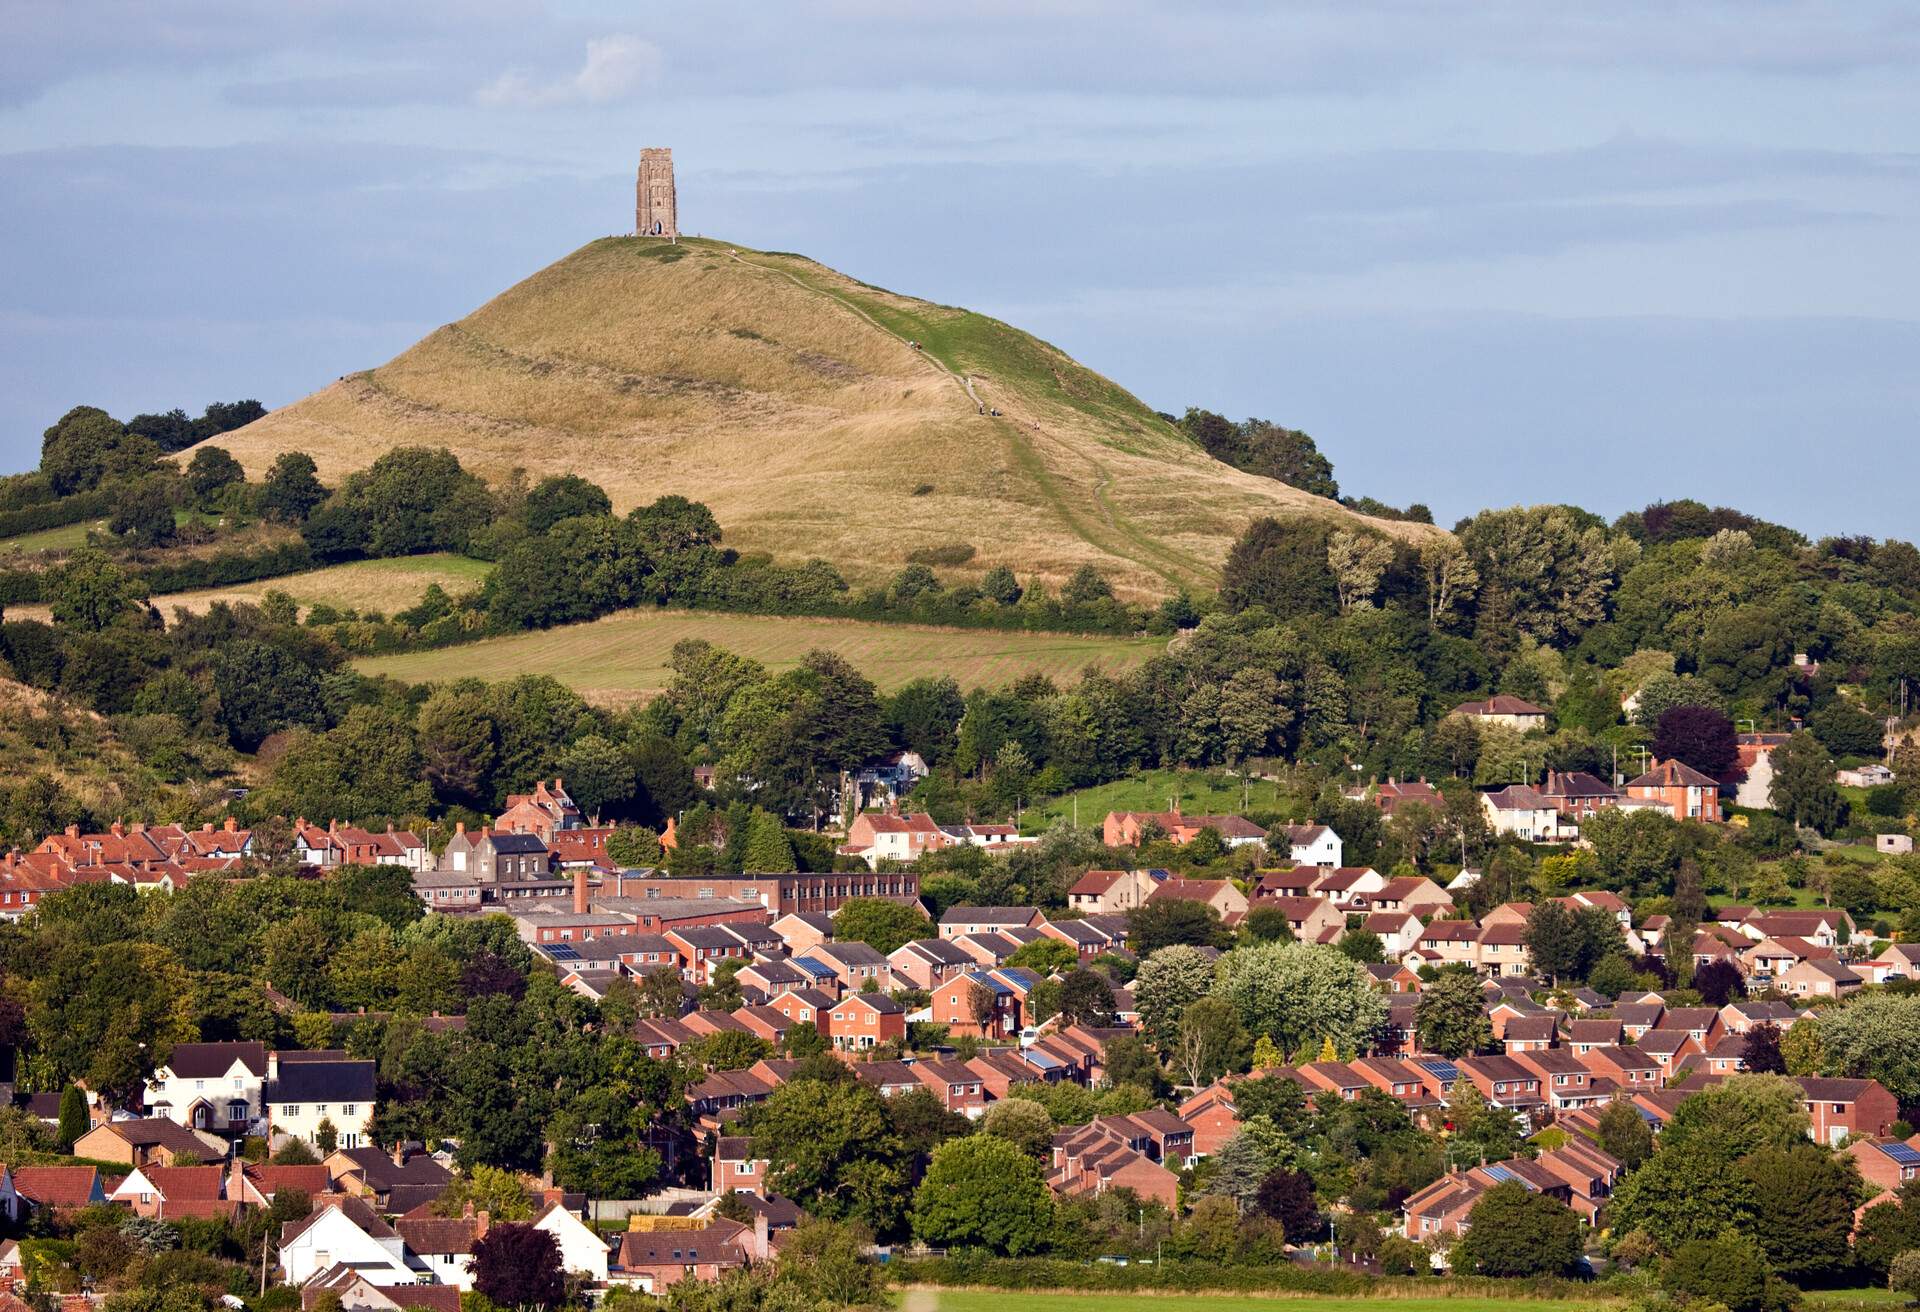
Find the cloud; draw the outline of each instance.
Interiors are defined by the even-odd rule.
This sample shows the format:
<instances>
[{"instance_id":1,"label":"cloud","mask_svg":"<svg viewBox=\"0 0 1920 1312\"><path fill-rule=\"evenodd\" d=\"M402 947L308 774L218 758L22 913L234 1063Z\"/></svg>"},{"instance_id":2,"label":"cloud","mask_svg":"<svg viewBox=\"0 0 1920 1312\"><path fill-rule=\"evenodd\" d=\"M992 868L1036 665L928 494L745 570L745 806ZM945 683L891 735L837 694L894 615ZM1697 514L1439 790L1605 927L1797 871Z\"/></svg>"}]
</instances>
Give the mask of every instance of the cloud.
<instances>
[{"instance_id":1,"label":"cloud","mask_svg":"<svg viewBox=\"0 0 1920 1312\"><path fill-rule=\"evenodd\" d=\"M476 93L479 102L486 105L538 107L567 104L606 104L629 98L657 82L664 66L664 56L655 44L632 35L616 34L589 39L583 66L576 72L556 81L542 82L519 70L508 71Z\"/></svg>"}]
</instances>

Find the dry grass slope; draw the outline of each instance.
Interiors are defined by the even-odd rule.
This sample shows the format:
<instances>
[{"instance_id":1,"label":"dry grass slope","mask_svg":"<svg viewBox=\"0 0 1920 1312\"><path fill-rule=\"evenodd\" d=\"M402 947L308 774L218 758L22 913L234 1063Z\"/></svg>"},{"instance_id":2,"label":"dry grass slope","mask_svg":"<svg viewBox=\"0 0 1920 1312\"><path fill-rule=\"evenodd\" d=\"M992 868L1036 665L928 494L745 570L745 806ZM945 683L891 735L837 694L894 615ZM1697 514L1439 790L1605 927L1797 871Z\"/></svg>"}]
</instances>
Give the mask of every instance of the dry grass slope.
<instances>
[{"instance_id":1,"label":"dry grass slope","mask_svg":"<svg viewBox=\"0 0 1920 1312\"><path fill-rule=\"evenodd\" d=\"M760 253L714 241L611 238L590 243L377 368L350 376L219 441L257 478L281 451L309 451L331 481L399 444L446 445L482 475L580 473L605 485L619 510L673 491L708 502L736 547L794 561L823 556L860 581L894 573L910 550L965 541L977 549L965 573L1003 564L1056 582L1092 562L1130 596L1164 595L1179 586L1210 587L1231 541L1251 518L1264 514L1359 518L1335 504L1217 463L1123 390L1037 339L981 315L880 291L798 256ZM1386 533L1425 535L1424 526L1378 523ZM963 377L1001 418L980 415Z\"/></svg>"},{"instance_id":2,"label":"dry grass slope","mask_svg":"<svg viewBox=\"0 0 1920 1312\"><path fill-rule=\"evenodd\" d=\"M643 699L665 687L670 675L667 662L675 642L700 637L778 670L792 667L807 651L821 647L840 653L885 691L918 676L952 675L963 688L1004 685L1035 671L1069 684L1090 664L1115 672L1134 668L1165 646L1165 640L957 629L833 619L754 616L701 612L640 610L626 612L590 623L503 637L440 650L362 659L357 666L364 672L414 682L437 682L463 677L500 680L527 673L550 673L595 701L613 705Z\"/></svg>"}]
</instances>

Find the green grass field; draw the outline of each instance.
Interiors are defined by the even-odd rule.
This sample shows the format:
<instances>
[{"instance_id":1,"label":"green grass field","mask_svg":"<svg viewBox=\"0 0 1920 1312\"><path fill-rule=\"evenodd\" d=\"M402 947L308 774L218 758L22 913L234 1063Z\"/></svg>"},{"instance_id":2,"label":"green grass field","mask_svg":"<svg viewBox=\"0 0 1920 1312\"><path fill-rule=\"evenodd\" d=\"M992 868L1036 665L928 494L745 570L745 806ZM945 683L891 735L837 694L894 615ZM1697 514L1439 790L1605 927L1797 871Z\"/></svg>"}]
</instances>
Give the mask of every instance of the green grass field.
<instances>
[{"instance_id":1,"label":"green grass field","mask_svg":"<svg viewBox=\"0 0 1920 1312\"><path fill-rule=\"evenodd\" d=\"M664 688L670 676L667 663L673 645L685 638L701 638L778 670L792 667L812 648L839 652L885 691L921 676L952 675L963 688L1004 685L1035 671L1071 683L1089 663L1114 671L1133 668L1164 647L1164 640L940 628L846 620L653 610L627 612L590 623L504 637L441 650L371 658L357 662L362 671L417 683L471 676L495 681L527 673L549 673L595 700L616 703L642 699Z\"/></svg>"},{"instance_id":2,"label":"green grass field","mask_svg":"<svg viewBox=\"0 0 1920 1312\"><path fill-rule=\"evenodd\" d=\"M1049 800L1026 813L1028 824L1043 827L1056 818L1073 819L1077 799L1079 823L1083 826L1098 825L1108 811L1168 811L1170 801L1178 800L1181 812L1192 814L1233 814L1248 810L1273 810L1282 805L1277 784L1253 779L1244 791L1239 780L1224 772L1163 769L1136 773L1121 779Z\"/></svg>"},{"instance_id":3,"label":"green grass field","mask_svg":"<svg viewBox=\"0 0 1920 1312\"><path fill-rule=\"evenodd\" d=\"M0 553L27 553L48 550L68 550L84 546L89 531L105 528L106 520L92 520L20 535L0 540Z\"/></svg>"},{"instance_id":4,"label":"green grass field","mask_svg":"<svg viewBox=\"0 0 1920 1312\"><path fill-rule=\"evenodd\" d=\"M1071 1293L987 1290L908 1290L899 1297L903 1312L1242 1312L1254 1303L1270 1303L1293 1312L1539 1312L1549 1307L1567 1312L1581 1312L1618 1306L1616 1301L1604 1298L1575 1302L1477 1296L1402 1297L1380 1296L1345 1297L1318 1295L1213 1293Z\"/></svg>"}]
</instances>

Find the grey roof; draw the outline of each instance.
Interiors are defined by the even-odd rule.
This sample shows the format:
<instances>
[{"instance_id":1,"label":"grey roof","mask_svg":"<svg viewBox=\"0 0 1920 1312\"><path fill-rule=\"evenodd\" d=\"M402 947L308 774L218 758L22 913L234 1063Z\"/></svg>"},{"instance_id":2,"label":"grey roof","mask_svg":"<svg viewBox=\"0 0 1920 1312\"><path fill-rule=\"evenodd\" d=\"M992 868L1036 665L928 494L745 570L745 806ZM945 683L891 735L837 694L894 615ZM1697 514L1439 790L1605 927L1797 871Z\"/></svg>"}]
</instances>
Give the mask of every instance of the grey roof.
<instances>
[{"instance_id":1,"label":"grey roof","mask_svg":"<svg viewBox=\"0 0 1920 1312\"><path fill-rule=\"evenodd\" d=\"M177 1078L208 1078L224 1076L236 1061L241 1062L252 1074L264 1076L267 1064L265 1044L255 1041L235 1042L184 1043L176 1045L165 1065Z\"/></svg>"},{"instance_id":2,"label":"grey roof","mask_svg":"<svg viewBox=\"0 0 1920 1312\"><path fill-rule=\"evenodd\" d=\"M267 1097L270 1102L283 1103L333 1102L373 1102L375 1095L375 1063L371 1061L341 1060L286 1060L282 1057L277 1078L269 1082Z\"/></svg>"},{"instance_id":3,"label":"grey roof","mask_svg":"<svg viewBox=\"0 0 1920 1312\"><path fill-rule=\"evenodd\" d=\"M535 834L507 832L493 832L488 836L496 853L521 854L538 854L545 855L549 850L545 841Z\"/></svg>"}]
</instances>

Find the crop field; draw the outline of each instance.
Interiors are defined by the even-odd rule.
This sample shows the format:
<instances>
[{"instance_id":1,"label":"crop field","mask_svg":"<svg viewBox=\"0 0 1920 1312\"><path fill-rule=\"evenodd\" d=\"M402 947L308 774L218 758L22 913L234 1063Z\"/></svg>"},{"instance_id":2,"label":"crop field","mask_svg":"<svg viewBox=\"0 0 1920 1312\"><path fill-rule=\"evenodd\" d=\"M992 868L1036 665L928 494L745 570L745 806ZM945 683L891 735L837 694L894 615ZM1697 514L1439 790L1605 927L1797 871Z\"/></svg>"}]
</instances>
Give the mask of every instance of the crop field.
<instances>
[{"instance_id":1,"label":"crop field","mask_svg":"<svg viewBox=\"0 0 1920 1312\"><path fill-rule=\"evenodd\" d=\"M701 638L777 670L793 667L811 649L827 649L844 656L885 691L921 676L952 675L963 688L1004 685L1030 673L1043 673L1070 684L1089 663L1114 672L1136 667L1165 646L1163 639L953 629L835 619L650 610L625 612L590 623L497 638L441 650L368 658L356 663L363 672L414 682L432 682L467 676L497 681L527 673L549 673L597 702L616 704L642 700L665 687L671 675L667 664L673 646L685 638Z\"/></svg>"},{"instance_id":2,"label":"crop field","mask_svg":"<svg viewBox=\"0 0 1920 1312\"><path fill-rule=\"evenodd\" d=\"M1576 1302L1518 1297L1459 1296L1409 1297L1218 1293L1117 1293L980 1290L915 1290L904 1291L898 1303L903 1312L1246 1312L1258 1306L1273 1306L1291 1312L1547 1312L1591 1312L1620 1306L1617 1301L1602 1297Z\"/></svg>"},{"instance_id":3,"label":"crop field","mask_svg":"<svg viewBox=\"0 0 1920 1312\"><path fill-rule=\"evenodd\" d=\"M343 610L351 608L364 614L373 611L388 615L417 603L429 585L437 583L452 596L479 587L492 567L489 563L445 553L355 562L228 587L159 595L150 599L164 617L170 618L178 608L198 614L217 601L258 603L269 591L282 591L293 597L302 610L323 603ZM8 607L10 618L48 618L45 605Z\"/></svg>"}]
</instances>

